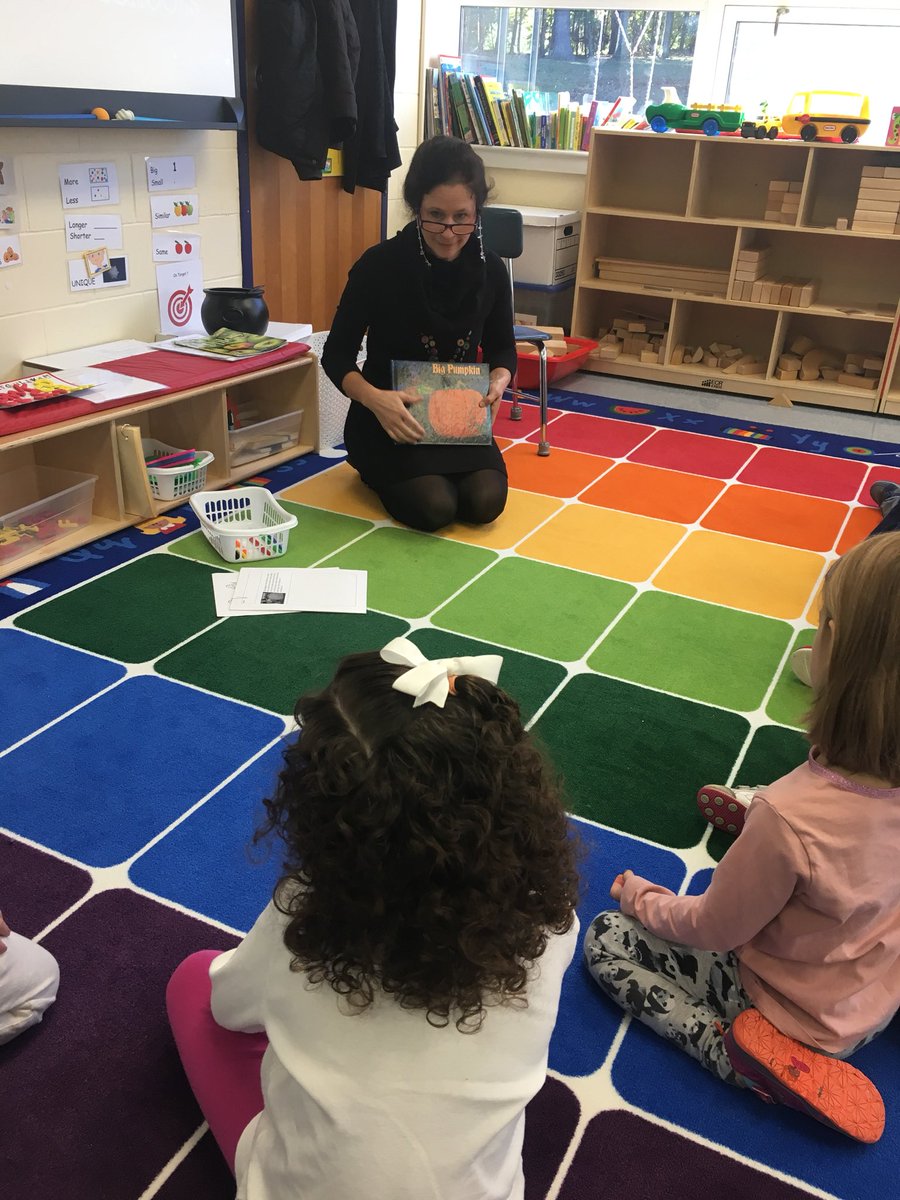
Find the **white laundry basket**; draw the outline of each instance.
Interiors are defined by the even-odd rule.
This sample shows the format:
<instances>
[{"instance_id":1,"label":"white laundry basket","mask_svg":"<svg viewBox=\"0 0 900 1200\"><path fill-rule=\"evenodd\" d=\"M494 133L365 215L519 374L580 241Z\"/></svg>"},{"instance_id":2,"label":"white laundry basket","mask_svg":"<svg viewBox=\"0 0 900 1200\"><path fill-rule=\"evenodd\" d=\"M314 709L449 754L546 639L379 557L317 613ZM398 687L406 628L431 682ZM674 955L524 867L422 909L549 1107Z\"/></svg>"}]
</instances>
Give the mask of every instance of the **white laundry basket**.
<instances>
[{"instance_id":1,"label":"white laundry basket","mask_svg":"<svg viewBox=\"0 0 900 1200\"><path fill-rule=\"evenodd\" d=\"M315 332L304 339L318 360L319 424L320 444L322 448L333 448L342 443L344 425L350 402L349 398L336 388L322 369L320 360L329 331ZM364 337L356 365L361 367L366 358L366 342Z\"/></svg>"},{"instance_id":2,"label":"white laundry basket","mask_svg":"<svg viewBox=\"0 0 900 1200\"><path fill-rule=\"evenodd\" d=\"M200 457L193 463L169 468L157 467L151 464L145 465L153 498L163 500L171 500L187 496L200 491L206 486L207 468L214 460L214 454L206 451L196 451ZM164 453L177 453L178 448L145 436L142 440L142 450L145 457L149 452Z\"/></svg>"},{"instance_id":3,"label":"white laundry basket","mask_svg":"<svg viewBox=\"0 0 900 1200\"><path fill-rule=\"evenodd\" d=\"M227 562L243 562L277 557L284 554L288 547L289 531L297 525L297 517L284 509L265 488L253 486L218 492L199 493L191 496L190 503L199 520L202 532L219 555Z\"/></svg>"}]
</instances>

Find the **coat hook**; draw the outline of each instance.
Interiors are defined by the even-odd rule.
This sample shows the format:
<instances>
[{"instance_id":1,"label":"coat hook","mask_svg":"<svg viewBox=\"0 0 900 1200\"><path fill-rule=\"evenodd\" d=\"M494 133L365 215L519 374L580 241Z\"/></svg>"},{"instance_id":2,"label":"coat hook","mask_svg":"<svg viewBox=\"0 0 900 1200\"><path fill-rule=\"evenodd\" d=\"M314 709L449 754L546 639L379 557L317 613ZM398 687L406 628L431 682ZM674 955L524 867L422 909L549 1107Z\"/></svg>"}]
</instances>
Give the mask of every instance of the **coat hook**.
<instances>
[{"instance_id":1,"label":"coat hook","mask_svg":"<svg viewBox=\"0 0 900 1200\"><path fill-rule=\"evenodd\" d=\"M773 36L777 36L780 21L783 16L787 16L790 11L788 7L781 6L776 9L776 13L773 34Z\"/></svg>"}]
</instances>

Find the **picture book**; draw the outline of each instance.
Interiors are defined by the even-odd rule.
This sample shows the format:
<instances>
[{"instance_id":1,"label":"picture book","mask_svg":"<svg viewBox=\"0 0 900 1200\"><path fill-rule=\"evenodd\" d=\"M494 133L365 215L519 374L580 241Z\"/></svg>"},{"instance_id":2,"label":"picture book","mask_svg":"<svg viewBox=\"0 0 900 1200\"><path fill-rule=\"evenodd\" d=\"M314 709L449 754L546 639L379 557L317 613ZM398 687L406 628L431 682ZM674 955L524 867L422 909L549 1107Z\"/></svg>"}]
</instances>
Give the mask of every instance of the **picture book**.
<instances>
[{"instance_id":1,"label":"picture book","mask_svg":"<svg viewBox=\"0 0 900 1200\"><path fill-rule=\"evenodd\" d=\"M490 370L487 364L409 361L401 360L392 362L393 385L395 390L416 393L421 400L409 406L409 411L425 429L425 436L419 444L490 444L491 436L491 409L481 404L488 391Z\"/></svg>"},{"instance_id":2,"label":"picture book","mask_svg":"<svg viewBox=\"0 0 900 1200\"><path fill-rule=\"evenodd\" d=\"M199 336L174 340L174 345L232 359L242 359L269 352L285 345L285 339L255 334L241 333L225 328L221 328L208 337Z\"/></svg>"}]
</instances>

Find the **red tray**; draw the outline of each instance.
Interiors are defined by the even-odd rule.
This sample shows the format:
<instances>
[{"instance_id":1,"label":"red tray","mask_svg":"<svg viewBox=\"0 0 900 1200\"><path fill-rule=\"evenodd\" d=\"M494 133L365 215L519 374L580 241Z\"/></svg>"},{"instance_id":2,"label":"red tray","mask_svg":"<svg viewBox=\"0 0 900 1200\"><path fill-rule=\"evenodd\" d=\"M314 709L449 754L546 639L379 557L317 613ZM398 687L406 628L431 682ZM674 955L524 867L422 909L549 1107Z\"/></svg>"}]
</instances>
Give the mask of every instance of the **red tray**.
<instances>
[{"instance_id":1,"label":"red tray","mask_svg":"<svg viewBox=\"0 0 900 1200\"><path fill-rule=\"evenodd\" d=\"M589 353L600 345L597 341L580 337L569 336L564 339L570 348L566 355L547 355L547 378L549 383L565 378L583 366ZM537 350L531 353L518 352L517 386L521 388L535 389L539 388L539 359Z\"/></svg>"}]
</instances>

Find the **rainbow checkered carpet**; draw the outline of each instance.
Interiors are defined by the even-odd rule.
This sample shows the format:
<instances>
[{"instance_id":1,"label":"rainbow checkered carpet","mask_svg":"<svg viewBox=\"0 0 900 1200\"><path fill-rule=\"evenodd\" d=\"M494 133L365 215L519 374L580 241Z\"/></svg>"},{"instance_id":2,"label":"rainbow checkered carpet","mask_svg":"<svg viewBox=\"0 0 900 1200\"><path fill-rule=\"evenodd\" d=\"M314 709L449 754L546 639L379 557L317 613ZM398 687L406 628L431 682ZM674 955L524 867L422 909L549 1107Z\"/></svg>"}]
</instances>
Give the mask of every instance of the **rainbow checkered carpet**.
<instances>
[{"instance_id":1,"label":"rainbow checkered carpet","mask_svg":"<svg viewBox=\"0 0 900 1200\"><path fill-rule=\"evenodd\" d=\"M212 552L186 508L173 515L173 528L128 531L0 585L0 690L5 718L0 743L0 901L13 929L41 938L62 964L59 1000L40 1026L0 1051L0 1176L4 1200L227 1200L234 1188L187 1089L165 1023L162 992L171 969L193 948L230 946L266 903L278 867L273 859L246 849L299 692L325 684L339 657L407 633L429 656L502 650L502 684L515 695L564 777L574 823L584 845L582 924L607 905L610 880L627 866L676 890L701 891L728 842L707 829L693 803L698 785L712 781L766 782L797 764L806 751L798 726L808 695L786 668L793 647L810 642L817 591L826 565L877 523L867 492L870 479L900 474L855 459L653 424L653 409L594 416L584 403L552 411L550 459L536 457L533 407L520 423L498 422L512 488L507 512L493 526L424 535L394 526L344 462L312 456L279 469L266 482L300 517L284 565L324 564L368 570L370 611L364 616L302 614L218 620L209 575L229 568ZM627 1195L635 1200L783 1200L812 1195L864 1200L897 1195L900 1021L856 1058L888 1100L888 1129L880 1144L867 1149L716 1081L683 1055L622 1015L593 985L578 958L567 974L546 1087L529 1109L526 1140L527 1200Z\"/></svg>"}]
</instances>

